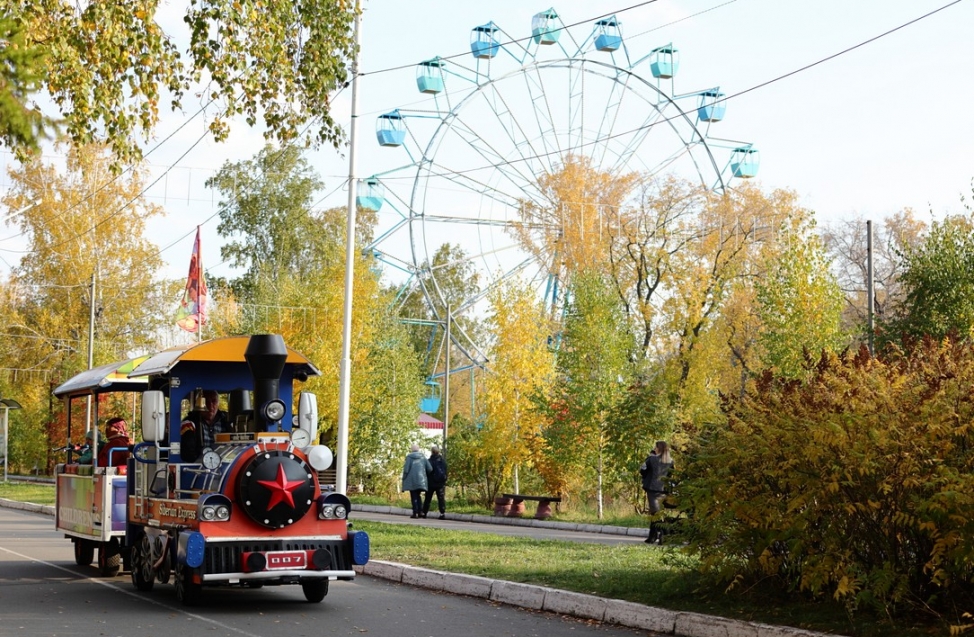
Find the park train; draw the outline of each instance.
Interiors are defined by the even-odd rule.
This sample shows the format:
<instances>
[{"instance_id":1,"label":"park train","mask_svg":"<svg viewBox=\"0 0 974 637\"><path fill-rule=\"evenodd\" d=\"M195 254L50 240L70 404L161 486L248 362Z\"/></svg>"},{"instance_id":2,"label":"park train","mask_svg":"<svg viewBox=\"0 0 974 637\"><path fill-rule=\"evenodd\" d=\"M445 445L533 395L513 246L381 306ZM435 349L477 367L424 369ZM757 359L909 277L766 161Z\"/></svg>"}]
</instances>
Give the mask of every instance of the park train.
<instances>
[{"instance_id":1,"label":"park train","mask_svg":"<svg viewBox=\"0 0 974 637\"><path fill-rule=\"evenodd\" d=\"M85 424L120 414L99 414L97 410L122 405L132 414L141 414L141 442L135 444L125 466L80 465L72 461L76 452L68 444L66 462L56 465L56 528L72 541L77 565L91 565L98 550L98 566L104 575L115 576L124 567L137 591L151 591L156 583L173 583L177 597L184 605L196 605L208 586L254 587L299 584L307 601L317 604L327 595L330 580L353 580L356 566L369 560L369 539L366 532L351 530L349 498L319 480L334 460L331 450L317 443L317 407L314 394L301 392L296 415L292 416L293 384L320 373L305 357L287 347L279 335L256 335L211 340L81 372L54 390L66 408L68 441L85 436ZM217 434L214 448L205 448L197 461L185 461L180 455L180 424L188 410L201 407L202 390L215 390L226 397L234 432Z\"/></svg>"}]
</instances>

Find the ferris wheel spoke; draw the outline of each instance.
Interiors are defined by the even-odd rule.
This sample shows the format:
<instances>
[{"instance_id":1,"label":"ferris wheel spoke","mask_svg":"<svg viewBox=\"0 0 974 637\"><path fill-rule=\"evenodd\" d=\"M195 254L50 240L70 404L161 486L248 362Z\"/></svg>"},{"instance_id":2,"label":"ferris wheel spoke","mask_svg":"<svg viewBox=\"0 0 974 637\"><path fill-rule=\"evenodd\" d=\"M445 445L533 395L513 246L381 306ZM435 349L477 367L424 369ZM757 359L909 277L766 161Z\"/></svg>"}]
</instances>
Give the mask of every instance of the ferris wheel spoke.
<instances>
[{"instance_id":1,"label":"ferris wheel spoke","mask_svg":"<svg viewBox=\"0 0 974 637\"><path fill-rule=\"evenodd\" d=\"M507 98L492 85L482 92L483 103L491 112L493 119L502 135L495 135L493 140L486 139L482 132L462 122L462 128L457 131L462 131L471 145L478 147L483 146L484 158L509 177L516 175L511 181L520 188L534 181L533 165L543 153L539 153L530 137L526 132L522 124L513 113ZM501 144L506 141L507 145L502 149Z\"/></svg>"},{"instance_id":2,"label":"ferris wheel spoke","mask_svg":"<svg viewBox=\"0 0 974 637\"><path fill-rule=\"evenodd\" d=\"M619 174L623 171L631 169L630 165L634 157L655 129L663 123L668 123L671 130L675 130L671 120L666 117L666 107L660 108L656 105L649 105L649 112L640 125L634 129L613 135L615 139L624 140L624 145L614 163L615 170L610 171L614 174ZM684 139L681 145L685 148L691 143ZM674 117L680 117L679 113Z\"/></svg>"},{"instance_id":3,"label":"ferris wheel spoke","mask_svg":"<svg viewBox=\"0 0 974 637\"><path fill-rule=\"evenodd\" d=\"M595 143L591 154L594 166L601 170L604 167L609 148L622 106L624 97L628 95L627 91L629 75L625 75L626 79L623 83L618 81L612 83L610 92L606 100L606 106L595 137Z\"/></svg>"},{"instance_id":4,"label":"ferris wheel spoke","mask_svg":"<svg viewBox=\"0 0 974 637\"><path fill-rule=\"evenodd\" d=\"M549 93L546 89L544 79L539 66L535 65L530 72L523 73L525 84L537 128L543 147L536 155L538 168L550 174L555 172L554 162L562 156L561 139L556 133L555 116L548 98Z\"/></svg>"},{"instance_id":5,"label":"ferris wheel spoke","mask_svg":"<svg viewBox=\"0 0 974 637\"><path fill-rule=\"evenodd\" d=\"M429 177L451 182L469 191L479 193L501 203L516 206L518 202L526 198L535 200L539 194L533 178L523 170L523 164L516 162L497 161L495 155L479 144L472 143L471 146L485 164L469 169L460 167L452 168L446 165L429 165ZM492 175L498 176L497 183L490 183L479 177L483 176L488 178Z\"/></svg>"},{"instance_id":6,"label":"ferris wheel spoke","mask_svg":"<svg viewBox=\"0 0 974 637\"><path fill-rule=\"evenodd\" d=\"M430 166L431 171L426 177L453 183L464 190L475 193L494 201L503 206L509 207L518 205L519 199L515 194L501 191L498 187L476 179L468 172L452 171L444 166ZM517 193L521 195L533 195L536 190L526 183L521 185L517 184L513 179L509 179Z\"/></svg>"}]
</instances>

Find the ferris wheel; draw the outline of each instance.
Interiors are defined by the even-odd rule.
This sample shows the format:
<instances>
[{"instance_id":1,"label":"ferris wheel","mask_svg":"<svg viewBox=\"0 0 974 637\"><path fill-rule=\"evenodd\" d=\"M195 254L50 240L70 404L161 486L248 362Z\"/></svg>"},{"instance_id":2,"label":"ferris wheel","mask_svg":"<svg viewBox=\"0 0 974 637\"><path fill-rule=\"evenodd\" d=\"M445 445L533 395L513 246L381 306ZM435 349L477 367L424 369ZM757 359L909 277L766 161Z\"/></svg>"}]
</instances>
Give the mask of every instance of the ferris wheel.
<instances>
[{"instance_id":1,"label":"ferris wheel","mask_svg":"<svg viewBox=\"0 0 974 637\"><path fill-rule=\"evenodd\" d=\"M617 17L604 17L589 25L567 27L553 8L533 16L530 34L511 34L492 21L470 31L470 57L429 58L416 63L416 91L426 98L415 108L403 107L377 116L375 141L389 154L388 165L358 183L357 204L366 210L379 211L384 222L368 250L380 261L406 274L402 293L422 293L438 316L446 305L444 287L432 257L444 242L461 246L464 260L479 274L480 290L450 309L454 315L474 309L494 287L516 276L533 282L554 307L564 287L555 237L573 220L553 210L547 215L528 214L552 205L546 184L573 162L583 162L587 169L607 176L637 175L641 181L672 174L721 193L736 179L756 176L760 155L752 144L713 136L727 112L725 95L716 85L678 94L674 83L680 66L679 51L673 44L659 46L638 57L629 50ZM474 365L485 362L483 345L461 333L452 337ZM611 207L595 199L584 204L581 215L611 216Z\"/></svg>"}]
</instances>

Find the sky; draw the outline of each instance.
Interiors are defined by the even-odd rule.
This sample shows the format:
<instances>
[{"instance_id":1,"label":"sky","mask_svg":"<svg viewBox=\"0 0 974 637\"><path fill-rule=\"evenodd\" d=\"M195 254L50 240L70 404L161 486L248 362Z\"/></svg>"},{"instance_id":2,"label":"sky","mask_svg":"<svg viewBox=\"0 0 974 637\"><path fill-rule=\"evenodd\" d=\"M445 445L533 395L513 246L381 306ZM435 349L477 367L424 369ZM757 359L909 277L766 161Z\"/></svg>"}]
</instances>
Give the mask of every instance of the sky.
<instances>
[{"instance_id":1,"label":"sky","mask_svg":"<svg viewBox=\"0 0 974 637\"><path fill-rule=\"evenodd\" d=\"M494 277L505 274L518 259L501 248L495 221L508 217L518 178L539 161L551 139L570 139L572 124L549 133L543 114L570 121L557 104L575 103L583 114L576 141L598 144L599 130L611 130L599 159L606 169L641 169L678 150L689 133L671 106L662 115L664 125L674 121L667 136L660 125L628 157L626 146L647 121L648 95L690 95L674 101L692 117L696 110L696 92L716 87L727 96L725 118L707 128L707 135L734 142L714 142L720 168L725 168L728 149L747 142L760 151L761 165L756 180L764 189L794 189L802 205L814 211L820 224L834 224L859 217L877 221L909 206L925 217L961 211L960 196L970 194L974 168L974 44L968 29L974 22L974 0L749 0L563 1L556 4L422 0L364 0L356 152L356 176L381 175L389 203L379 210L380 231L390 235L376 247L392 264L421 259L442 240L462 240L485 257L481 265ZM157 131L157 141L177 132L148 157L151 175L159 180L146 194L168 214L149 227L150 236L163 250L166 277L185 276L197 224L201 224L204 266L211 275L235 276L219 256L217 194L202 185L225 162L249 159L265 144L261 133L238 121L228 142L216 143L206 136L203 118L190 119L191 103L185 113L166 115ZM615 15L626 47L611 54L572 46L527 47L534 52L519 61L503 53L491 61L489 77L504 108L488 110L463 97L482 89L464 77L479 67L470 53L471 28L493 21L501 42L531 36L532 15L553 7L577 44L588 42L596 19ZM566 76L553 69L543 97L556 105L541 110L539 93L525 89L533 76L522 67L536 61L578 60L581 56L594 61L590 68L622 67L635 78L620 90L624 107L615 107L613 82L593 73L578 98ZM315 206L323 208L347 205L348 149L321 148L306 155L326 185ZM422 95L417 89L415 64L436 56L447 58L449 97ZM380 147L375 136L376 117L399 109L408 114L409 139L403 148ZM672 83L653 80L647 62L628 67L655 48L670 44L679 50L680 67ZM410 202L441 223L395 227ZM342 125L351 122L351 89L345 89L334 100L333 115ZM436 168L419 180L414 162L431 141ZM505 143L499 131L512 122L520 132ZM455 114L454 125L439 129L440 113ZM390 265L389 277L402 279L403 272Z\"/></svg>"}]
</instances>

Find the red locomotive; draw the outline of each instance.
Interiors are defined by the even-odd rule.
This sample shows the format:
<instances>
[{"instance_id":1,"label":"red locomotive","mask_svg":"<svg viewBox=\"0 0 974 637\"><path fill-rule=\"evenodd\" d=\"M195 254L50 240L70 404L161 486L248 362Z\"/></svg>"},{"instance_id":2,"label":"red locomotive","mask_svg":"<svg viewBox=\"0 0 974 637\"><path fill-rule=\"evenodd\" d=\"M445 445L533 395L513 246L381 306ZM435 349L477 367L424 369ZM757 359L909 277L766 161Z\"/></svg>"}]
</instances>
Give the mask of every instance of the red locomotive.
<instances>
[{"instance_id":1,"label":"red locomotive","mask_svg":"<svg viewBox=\"0 0 974 637\"><path fill-rule=\"evenodd\" d=\"M133 445L127 462L122 466L77 465L69 446L67 462L57 466L56 527L74 542L76 563L91 564L98 549L98 564L105 575L116 575L124 565L138 591L150 591L156 582L174 584L178 598L188 606L198 602L206 586L300 585L308 602L320 602L327 594L330 580L353 580L355 567L369 560L369 536L349 528L350 501L318 478L332 465L333 452L316 442L318 417L314 393L300 393L294 414L294 385L320 373L303 355L287 348L279 335L259 335L216 339L85 371L58 387L54 394L63 399L68 417L68 439L82 427L73 421L83 416L87 423L99 422L98 406L107 405L106 394L124 392L132 395L132 418L140 417L142 442ZM201 408L204 391L227 405L228 430L205 441L201 428L185 426L194 410Z\"/></svg>"}]
</instances>

